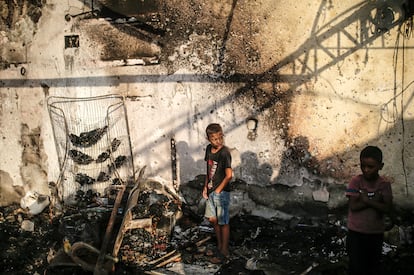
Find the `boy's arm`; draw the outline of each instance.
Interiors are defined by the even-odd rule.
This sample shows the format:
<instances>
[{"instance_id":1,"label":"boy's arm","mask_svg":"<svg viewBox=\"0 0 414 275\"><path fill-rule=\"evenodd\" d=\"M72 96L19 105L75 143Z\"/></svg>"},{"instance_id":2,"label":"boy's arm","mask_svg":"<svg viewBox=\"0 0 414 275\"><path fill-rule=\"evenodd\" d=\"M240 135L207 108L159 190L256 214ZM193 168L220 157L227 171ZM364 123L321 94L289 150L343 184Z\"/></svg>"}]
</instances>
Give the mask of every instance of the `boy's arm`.
<instances>
[{"instance_id":1,"label":"boy's arm","mask_svg":"<svg viewBox=\"0 0 414 275\"><path fill-rule=\"evenodd\" d=\"M208 165L206 161L206 174L204 186L203 188L202 195L204 199L208 199L208 186L209 178L208 173L209 173L208 169Z\"/></svg>"},{"instance_id":2,"label":"boy's arm","mask_svg":"<svg viewBox=\"0 0 414 275\"><path fill-rule=\"evenodd\" d=\"M208 199L208 194L207 189L208 191L207 184L208 184L207 181L204 185L202 193L202 195L204 199Z\"/></svg>"},{"instance_id":3,"label":"boy's arm","mask_svg":"<svg viewBox=\"0 0 414 275\"><path fill-rule=\"evenodd\" d=\"M357 177L353 177L350 182L347 189L346 190L346 195L348 198L348 206L350 211L360 211L368 207L367 206L363 201L362 202L358 178Z\"/></svg>"},{"instance_id":4,"label":"boy's arm","mask_svg":"<svg viewBox=\"0 0 414 275\"><path fill-rule=\"evenodd\" d=\"M368 206L363 202L361 198L361 194L358 195L348 196L349 200L349 209L352 211L359 211L367 208Z\"/></svg>"},{"instance_id":5,"label":"boy's arm","mask_svg":"<svg viewBox=\"0 0 414 275\"><path fill-rule=\"evenodd\" d=\"M379 211L384 213L388 213L391 210L392 206L392 197L388 196L376 195L374 197L370 197L365 193L363 193L361 197L362 197L362 201L368 206L366 207L371 207Z\"/></svg>"},{"instance_id":6,"label":"boy's arm","mask_svg":"<svg viewBox=\"0 0 414 275\"><path fill-rule=\"evenodd\" d=\"M215 190L216 193L220 193L225 187L232 178L232 168L226 168L225 171L225 176L220 184Z\"/></svg>"},{"instance_id":7,"label":"boy's arm","mask_svg":"<svg viewBox=\"0 0 414 275\"><path fill-rule=\"evenodd\" d=\"M387 196L388 197L378 195L370 198L366 192L362 192L357 196L349 196L349 209L352 211L359 211L370 207L384 213L388 213L391 209L392 205L392 198Z\"/></svg>"}]
</instances>

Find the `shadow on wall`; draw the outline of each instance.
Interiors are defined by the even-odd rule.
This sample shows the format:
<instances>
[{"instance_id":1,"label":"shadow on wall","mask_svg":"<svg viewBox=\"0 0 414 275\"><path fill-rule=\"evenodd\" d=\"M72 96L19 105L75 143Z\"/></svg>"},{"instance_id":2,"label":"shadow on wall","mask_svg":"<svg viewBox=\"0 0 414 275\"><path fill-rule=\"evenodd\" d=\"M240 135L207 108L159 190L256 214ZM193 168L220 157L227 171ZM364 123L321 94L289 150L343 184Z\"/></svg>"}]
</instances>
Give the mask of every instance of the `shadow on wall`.
<instances>
[{"instance_id":1,"label":"shadow on wall","mask_svg":"<svg viewBox=\"0 0 414 275\"><path fill-rule=\"evenodd\" d=\"M269 210L270 215L271 209L276 210L283 211L290 214L307 213L312 213L316 215L329 209L341 209L345 203L345 186L337 184L331 186L324 180L315 175L311 175L304 166L306 163L307 155L293 155L292 151L288 151L280 169L289 169L289 173L279 171L281 175L272 181L273 167L268 163L260 163L259 158L256 153L249 151L242 153L238 162L237 150L235 155L236 163L233 167L234 175L232 182L232 195L235 202L233 206L234 213L242 213L256 210L260 212ZM191 156L191 152L178 150L178 157L185 167L187 174L195 174L196 176L190 180L185 180L181 176L181 183L178 188L185 200L186 205L192 209L190 214L194 214L202 216L205 206L205 201L202 197L202 192L206 176L204 170L199 174L200 168L205 166L204 160L195 161ZM179 148L190 150L185 141L181 142Z\"/></svg>"},{"instance_id":2,"label":"shadow on wall","mask_svg":"<svg viewBox=\"0 0 414 275\"><path fill-rule=\"evenodd\" d=\"M233 0L232 8L227 23L220 51L219 64L215 66L218 71L211 75L180 75L181 80L188 82L194 81L198 82L202 79L211 82L223 81L228 83L243 82L250 86L255 86L264 82L283 83L290 84L290 91L310 80L319 76L322 72L343 61L350 55L361 49L365 49L368 54L369 50L391 49L383 43L382 47L370 49L369 45L396 26L401 27L406 18L407 8L398 1L363 1L338 14L335 18L321 26L319 20L324 11L332 8L332 2L323 0L316 14L310 37L292 53L288 55L266 71L259 74L245 74L231 73L226 70L223 57L226 50L226 43L232 22L233 13L238 1ZM3 80L3 86L10 87L21 87L30 84L36 86L41 83L45 83L51 87L67 87L83 85L90 86L108 86L123 83L147 82L147 83L163 81L162 77L155 75L141 75L132 77L128 75L97 77L50 79L29 79L19 80L7 79ZM290 74L280 74L281 68L290 68ZM324 42L338 41L334 46ZM360 29L360 33L355 33L355 28ZM324 47L326 43L330 47ZM219 73L219 80L216 74Z\"/></svg>"},{"instance_id":3,"label":"shadow on wall","mask_svg":"<svg viewBox=\"0 0 414 275\"><path fill-rule=\"evenodd\" d=\"M206 164L203 158L195 161L192 155L194 150L189 147L187 142L183 141L179 141L176 146L177 148L177 155L179 162L179 179L181 183L188 181L189 177L188 175L200 174L204 174L206 171ZM186 171L186 174L181 172ZM196 152L199 153L201 152Z\"/></svg>"},{"instance_id":4,"label":"shadow on wall","mask_svg":"<svg viewBox=\"0 0 414 275\"><path fill-rule=\"evenodd\" d=\"M374 41L396 26L400 26L404 18L402 10L395 7L396 1L385 1L381 3L370 1L363 1L343 12L323 26L319 26L319 18L328 5L332 5L332 1L321 1L314 23L310 37L292 53L285 57L272 67L263 73L257 74L228 74L225 64L218 64L220 78L209 75L179 74L160 76L159 74L134 76L128 75L118 75L99 77L85 77L38 79L2 79L1 87L38 87L42 86L53 87L106 86L116 86L122 83L134 83L141 82L150 83L183 81L184 82L204 82L245 83L245 85L232 94L200 111L200 116L208 117L213 110L235 103L245 104L250 116L255 117L262 113L276 109L283 113L282 117L289 118L289 113L284 108L289 102L291 95L277 88L277 84L284 83L289 85L288 91L293 91L299 86L317 77L323 72L341 62L358 50L363 49L370 51L369 45ZM315 164L312 156L307 156L306 141L304 137L299 137L294 146L285 152L279 172L300 170L314 168L316 164L321 168L322 160ZM249 177L256 182L263 183L270 182L269 176L274 173L273 168L267 163L259 164L258 157L254 152L244 152L241 157L242 164L239 168L241 177ZM204 171L204 164L194 161L189 153L190 149L187 144L180 144L178 149L189 152L179 156L186 167L194 167L198 171ZM330 41L334 37L338 37L338 43L332 48L324 47L324 41ZM246 121L242 119L227 129L229 132L243 125ZM219 62L224 62L224 55L226 47L225 43L221 46ZM288 143L287 128L281 124L275 126L275 131L282 128L286 133L284 137ZM272 86L270 91L264 90L260 84L271 82ZM168 128L175 116L158 127ZM140 137L148 143L142 147L147 148L151 146L152 142L149 138ZM281 75L282 68L292 68L291 73ZM355 24L362 26L360 33L355 34ZM282 181L282 174L272 183L276 184ZM403 142L402 159L404 159L404 153L408 151ZM388 133L371 142L378 143L381 138L387 137ZM187 122L183 121L179 128L185 128ZM381 17L388 14L393 11L393 19L389 16ZM383 49L389 49L384 45L374 50ZM230 28L231 20L229 20L226 28ZM411 122L405 122L407 130ZM233 10L238 1L233 1ZM319 58L319 53L323 53L324 58ZM274 118L280 113L273 113ZM351 154L356 154L357 147ZM397 130L392 128L389 133ZM401 93L409 87L404 87ZM256 107L251 111L250 106ZM228 41L227 37L222 41ZM257 94L263 95L258 98ZM348 45L351 40L351 46Z\"/></svg>"},{"instance_id":5,"label":"shadow on wall","mask_svg":"<svg viewBox=\"0 0 414 275\"><path fill-rule=\"evenodd\" d=\"M249 116L256 117L266 111L279 110L273 116L277 118L281 112L286 119L290 116L287 110L282 108L289 103L291 95L278 89L277 84L288 84L288 91L293 91L301 85L317 77L323 72L343 61L358 50L365 49L367 57L369 51L398 48L398 44L394 47L388 47L384 42L380 47L370 48L371 44L395 27L401 28L403 22L407 19L405 13L405 7L401 5L402 1L361 1L348 9L339 13L336 17L323 25L319 22L325 10L332 8L332 1L320 1L320 5L315 18L309 38L293 52L285 57L263 73L257 74L229 74L226 69L225 59L226 43L236 7L238 1L234 0L227 22L222 44L220 50L220 56L216 68L219 78L208 75L176 75L172 78L161 78L157 75L126 76L112 77L115 79L99 79L94 83L109 82L146 82L173 81L177 79L188 82L216 82L220 80L226 83L245 83L245 85L232 94L200 111L200 117L206 117L210 115L211 111L233 103L245 104L247 109L251 106L255 107ZM328 159L318 160L309 153L309 142L306 137L297 137L291 142L287 133L287 125L279 122L275 129L284 129L286 143L292 143L287 149L282 158L278 176L272 181L272 176L275 172L269 163L260 163L258 156L252 152L242 152L240 167L234 167L236 174L242 179L262 185L273 184L283 184L289 186L301 186L308 178L313 183L312 174L316 179L320 176L330 176L344 180L353 172L353 163L348 163L348 166L343 165L343 159L356 159L350 155L357 155L359 148L348 152L344 152L333 155ZM203 161L194 161L191 155L191 150L186 142L178 142L177 149L180 160L181 171L186 170L191 172L191 166L196 173L205 170ZM384 147L387 142L386 137L398 130L392 128L387 133L369 142ZM228 133L244 124L245 119L227 128ZM273 84L270 91L263 89L261 84L270 82ZM403 142L402 159L407 148ZM162 127L170 125L170 121L165 121ZM180 174L180 181L184 182L185 177ZM402 93L412 84L402 88ZM65 85L70 85L71 81L64 81ZM337 41L333 46L329 41ZM180 127L185 127L185 120ZM412 122L405 122L407 127ZM359 30L356 34L355 29Z\"/></svg>"},{"instance_id":6,"label":"shadow on wall","mask_svg":"<svg viewBox=\"0 0 414 275\"><path fill-rule=\"evenodd\" d=\"M396 169L390 166L395 162L402 166L402 171L392 170L384 171L384 175L388 176L391 171L396 174L401 173L399 180L393 188L396 194L409 195L410 186L407 181L413 175L408 171L412 170L408 161L409 153L414 151L413 145L410 141L414 136L412 129L414 129L414 120L407 120L402 122L404 127L396 124L386 132L374 139L368 141L359 148L333 155L325 159L318 160L309 151L309 143L307 138L303 136L296 137L282 155L279 167L272 167L269 163L260 161L260 157L254 152L248 151L238 148L242 152L239 163L233 166L234 174L234 181L240 181L246 183L246 190L255 203L272 207L283 206L285 202L289 200L296 203L317 202L327 203L328 207L342 206L345 199L344 192L346 185L352 176L360 173L358 159L360 150L366 145L378 145L388 158L384 160L386 169ZM181 171L186 170L187 176L181 175L181 186L185 188L188 183L194 188L198 189L196 193L200 199L205 176L205 163L202 159L195 161L191 155L192 151L186 142L180 141L178 147L178 157L180 161ZM401 135L401 143L394 145L395 135ZM191 174L196 175L194 179L189 181L184 180Z\"/></svg>"}]
</instances>

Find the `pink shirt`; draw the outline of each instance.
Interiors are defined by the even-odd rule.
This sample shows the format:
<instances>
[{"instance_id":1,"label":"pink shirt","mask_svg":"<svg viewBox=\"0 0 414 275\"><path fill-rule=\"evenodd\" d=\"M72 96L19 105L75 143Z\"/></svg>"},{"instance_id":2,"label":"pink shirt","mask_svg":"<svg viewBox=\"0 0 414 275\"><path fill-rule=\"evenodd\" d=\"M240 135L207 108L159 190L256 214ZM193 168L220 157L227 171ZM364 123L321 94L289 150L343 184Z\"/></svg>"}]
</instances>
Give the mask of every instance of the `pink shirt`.
<instances>
[{"instance_id":1,"label":"pink shirt","mask_svg":"<svg viewBox=\"0 0 414 275\"><path fill-rule=\"evenodd\" d=\"M363 233L374 234L379 233L383 233L385 229L384 218L384 214L370 207L365 209L356 211L348 210L348 229L358 232ZM375 184L368 184L362 175L359 175L352 178L350 182L346 191L346 197L355 196L360 196L360 191L371 193L375 193L375 196L382 194L383 197L387 197L392 199L392 191L390 182L383 177L379 177Z\"/></svg>"}]
</instances>

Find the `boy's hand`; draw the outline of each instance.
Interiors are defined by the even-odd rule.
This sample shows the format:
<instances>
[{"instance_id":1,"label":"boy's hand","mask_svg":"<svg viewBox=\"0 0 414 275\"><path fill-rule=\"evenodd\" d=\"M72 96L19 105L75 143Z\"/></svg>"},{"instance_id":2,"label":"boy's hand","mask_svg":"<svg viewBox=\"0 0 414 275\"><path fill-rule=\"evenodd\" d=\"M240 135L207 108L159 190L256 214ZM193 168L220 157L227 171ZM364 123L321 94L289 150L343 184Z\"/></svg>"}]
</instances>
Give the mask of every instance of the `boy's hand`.
<instances>
[{"instance_id":1,"label":"boy's hand","mask_svg":"<svg viewBox=\"0 0 414 275\"><path fill-rule=\"evenodd\" d=\"M382 194L378 193L362 191L360 194L361 198L364 203L369 204L372 202L382 202L383 200Z\"/></svg>"},{"instance_id":2,"label":"boy's hand","mask_svg":"<svg viewBox=\"0 0 414 275\"><path fill-rule=\"evenodd\" d=\"M207 188L208 187L204 186L202 194L203 198L207 200L208 199Z\"/></svg>"},{"instance_id":3,"label":"boy's hand","mask_svg":"<svg viewBox=\"0 0 414 275\"><path fill-rule=\"evenodd\" d=\"M362 202L367 203L369 199L369 198L366 191L360 191L360 198Z\"/></svg>"}]
</instances>

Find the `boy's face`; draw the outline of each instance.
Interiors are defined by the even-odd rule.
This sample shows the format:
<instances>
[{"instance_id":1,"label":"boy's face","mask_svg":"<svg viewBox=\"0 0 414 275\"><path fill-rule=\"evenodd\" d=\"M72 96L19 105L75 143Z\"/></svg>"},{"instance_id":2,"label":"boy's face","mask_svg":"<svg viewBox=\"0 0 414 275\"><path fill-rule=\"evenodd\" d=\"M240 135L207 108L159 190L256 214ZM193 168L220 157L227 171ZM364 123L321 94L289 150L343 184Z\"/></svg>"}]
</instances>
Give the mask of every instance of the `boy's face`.
<instances>
[{"instance_id":1,"label":"boy's face","mask_svg":"<svg viewBox=\"0 0 414 275\"><path fill-rule=\"evenodd\" d=\"M219 133L215 133L209 134L208 139L212 146L212 147L216 149L222 147L224 143L224 136L222 132L217 132Z\"/></svg>"},{"instance_id":2,"label":"boy's face","mask_svg":"<svg viewBox=\"0 0 414 275\"><path fill-rule=\"evenodd\" d=\"M361 158L360 161L360 167L362 172L365 179L369 181L377 180L379 169L380 171L383 167L383 163L378 162L377 160L373 158L368 157L366 158Z\"/></svg>"}]
</instances>

